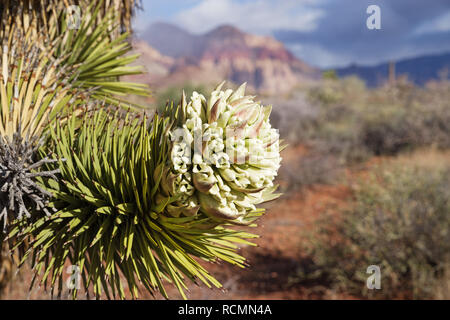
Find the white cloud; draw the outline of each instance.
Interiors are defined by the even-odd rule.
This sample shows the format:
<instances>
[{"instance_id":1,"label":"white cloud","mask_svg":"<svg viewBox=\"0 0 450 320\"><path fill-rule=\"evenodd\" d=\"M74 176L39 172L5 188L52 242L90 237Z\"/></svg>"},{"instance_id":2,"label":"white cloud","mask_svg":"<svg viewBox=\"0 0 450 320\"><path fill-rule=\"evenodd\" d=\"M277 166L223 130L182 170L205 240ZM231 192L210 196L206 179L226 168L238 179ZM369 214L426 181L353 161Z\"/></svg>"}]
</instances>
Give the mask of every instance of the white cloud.
<instances>
[{"instance_id":1,"label":"white cloud","mask_svg":"<svg viewBox=\"0 0 450 320\"><path fill-rule=\"evenodd\" d=\"M426 23L420 26L416 29L414 33L418 35L423 34L438 32L445 32L450 31L450 11L440 16L436 19Z\"/></svg>"},{"instance_id":2,"label":"white cloud","mask_svg":"<svg viewBox=\"0 0 450 320\"><path fill-rule=\"evenodd\" d=\"M304 61L313 66L325 69L328 68L342 67L346 66L352 62L352 57L344 54L341 54L326 50L326 49L319 45L311 44L307 43L305 44L295 43L287 44L287 48L295 55Z\"/></svg>"},{"instance_id":3,"label":"white cloud","mask_svg":"<svg viewBox=\"0 0 450 320\"><path fill-rule=\"evenodd\" d=\"M277 29L285 29L301 31L313 31L317 26L317 21L325 13L315 6L322 0L286 0L282 1L264 0L259 0L239 2L235 0L204 0L196 6L179 13L174 17L173 22L184 27L193 32L198 33L206 32L219 25L226 24L231 24L249 32L268 34Z\"/></svg>"}]
</instances>

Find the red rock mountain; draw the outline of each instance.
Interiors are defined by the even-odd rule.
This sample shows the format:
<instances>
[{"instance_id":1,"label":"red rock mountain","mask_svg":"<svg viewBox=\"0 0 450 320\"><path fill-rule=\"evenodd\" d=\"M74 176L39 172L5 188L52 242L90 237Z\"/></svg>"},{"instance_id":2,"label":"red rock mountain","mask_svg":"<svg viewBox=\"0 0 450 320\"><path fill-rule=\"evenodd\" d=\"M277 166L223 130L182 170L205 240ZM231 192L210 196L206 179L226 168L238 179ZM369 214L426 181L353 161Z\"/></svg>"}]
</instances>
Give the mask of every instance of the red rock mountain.
<instances>
[{"instance_id":1,"label":"red rock mountain","mask_svg":"<svg viewBox=\"0 0 450 320\"><path fill-rule=\"evenodd\" d=\"M253 35L245 33L232 26L222 26L202 35L193 35L173 25L162 23L151 25L135 45L135 50L142 54L140 62L146 66L150 85L158 87L176 85L182 85L188 81L195 84L214 84L226 79L237 84L247 82L250 88L262 93L272 94L282 92L286 92L300 83L312 81L318 78L319 74L318 70L311 67L299 60L278 41L270 37Z\"/></svg>"}]
</instances>

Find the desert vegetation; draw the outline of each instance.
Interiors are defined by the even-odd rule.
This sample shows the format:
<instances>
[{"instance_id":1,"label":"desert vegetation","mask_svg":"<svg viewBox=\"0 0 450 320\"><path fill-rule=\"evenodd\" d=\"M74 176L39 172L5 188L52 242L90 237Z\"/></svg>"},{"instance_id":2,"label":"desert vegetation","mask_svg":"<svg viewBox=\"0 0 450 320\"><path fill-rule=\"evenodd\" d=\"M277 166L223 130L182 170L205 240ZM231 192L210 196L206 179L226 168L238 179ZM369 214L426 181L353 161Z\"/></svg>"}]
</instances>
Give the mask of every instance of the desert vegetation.
<instances>
[{"instance_id":1,"label":"desert vegetation","mask_svg":"<svg viewBox=\"0 0 450 320\"><path fill-rule=\"evenodd\" d=\"M334 72L326 72L320 81L291 82L278 94L257 95L257 86L229 83L214 87L189 83L157 88L149 101L152 89L131 79L143 72L131 50L130 19L138 3L130 0L102 1L92 4L87 1L21 0L1 3L0 99L0 296L11 299L72 298L122 299L126 298L307 299L446 299L450 298L450 81L444 78L419 87L403 77L370 89L357 77L338 78ZM83 13L79 28L67 29L66 4L79 4ZM376 265L381 269L381 290L367 289L367 266ZM178 131L192 143L199 131L210 138L201 143L201 159L190 144L176 139ZM81 278L80 288L67 288L68 266L76 266ZM229 28L221 29L214 36L250 38ZM225 151L227 144L245 160L238 164ZM255 49L239 51L253 54L265 43L259 40ZM224 133L230 128L239 139L230 139ZM277 41L277 54L283 58L285 50ZM291 55L284 63L299 64Z\"/></svg>"},{"instance_id":2,"label":"desert vegetation","mask_svg":"<svg viewBox=\"0 0 450 320\"><path fill-rule=\"evenodd\" d=\"M326 78L321 84L304 90L280 103L280 107L276 109L273 121L280 130L280 134L293 146L302 145L309 151L292 168L286 167L281 170L297 173L291 176L293 184L329 181L335 174L335 169L360 164L375 156L393 156L427 146L433 146L441 150L450 148L450 128L449 124L450 110L449 100L450 96L450 81L434 82L423 88L412 85L405 79L401 79L394 85L386 85L373 89L367 89L362 81L354 77L340 79ZM296 98L302 106L300 112L294 112L291 106L295 104ZM298 178L298 172L306 174L317 173L314 177L309 176L304 179Z\"/></svg>"},{"instance_id":3,"label":"desert vegetation","mask_svg":"<svg viewBox=\"0 0 450 320\"><path fill-rule=\"evenodd\" d=\"M449 144L450 86L448 81L430 83L424 88L416 87L404 79L393 85L388 85L368 90L360 80L352 77L341 79L327 79L320 85L305 91L310 110L296 122L289 119L292 127L279 126L295 135L284 132L291 144L300 146L301 156L285 162L280 174L287 192L297 196L297 188L310 189L324 184L344 186L350 193L345 206L326 208L307 231L301 241L299 267L292 277L293 285L309 287L316 283L321 297L327 297L337 293L360 298L416 298L421 299L448 298L449 228L450 219L449 168ZM379 265L382 271L383 290L368 290L365 284L368 276L365 269L371 265Z\"/></svg>"},{"instance_id":4,"label":"desert vegetation","mask_svg":"<svg viewBox=\"0 0 450 320\"><path fill-rule=\"evenodd\" d=\"M304 247L310 262L299 269L294 281L298 282L316 280L326 283L329 288L359 297L386 298L449 299L449 228L450 196L449 192L450 170L449 152L441 153L434 150L426 150L383 161L373 166L362 176L348 182L352 191L352 197L347 208L333 212L324 212L324 216L319 218L308 236L308 244ZM382 271L382 288L377 292L367 289L365 284L368 277L366 267L377 264Z\"/></svg>"}]
</instances>

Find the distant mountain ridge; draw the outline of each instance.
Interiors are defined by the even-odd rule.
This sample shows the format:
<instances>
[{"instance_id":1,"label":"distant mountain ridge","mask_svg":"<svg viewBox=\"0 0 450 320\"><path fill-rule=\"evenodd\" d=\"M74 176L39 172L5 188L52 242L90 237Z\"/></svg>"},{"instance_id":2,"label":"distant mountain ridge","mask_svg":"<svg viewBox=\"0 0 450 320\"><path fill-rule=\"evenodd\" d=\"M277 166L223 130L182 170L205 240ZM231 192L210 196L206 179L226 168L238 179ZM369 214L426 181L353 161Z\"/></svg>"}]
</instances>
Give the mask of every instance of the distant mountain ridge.
<instances>
[{"instance_id":1,"label":"distant mountain ridge","mask_svg":"<svg viewBox=\"0 0 450 320\"><path fill-rule=\"evenodd\" d=\"M306 82L316 81L320 79L320 70L310 66L296 57L280 42L270 37L249 34L229 25L220 26L204 34L193 34L175 25L167 23L154 23L146 29L135 44L135 51L142 54L141 61L147 68L149 83L154 87L180 86L188 82L195 84L211 84L218 83L225 79L237 84L248 82L250 88L260 93L275 94L288 92L293 88ZM417 85L422 85L431 80L436 80L440 78L440 72L446 68L450 70L450 53L435 55L430 55L400 60L395 63L395 71L397 76L407 74L409 79ZM381 84L389 78L389 63L382 63L374 66L351 65L347 67L335 69L338 76L356 75L366 82L369 87L374 87Z\"/></svg>"},{"instance_id":2,"label":"distant mountain ridge","mask_svg":"<svg viewBox=\"0 0 450 320\"><path fill-rule=\"evenodd\" d=\"M158 61L168 61L172 59L172 65L165 65L160 68L165 70L166 76L158 78L158 82L164 85L176 84L188 80L194 83L217 82L223 79L227 79L237 84L244 82L248 82L249 87L264 93L286 92L303 81L317 81L320 77L320 71L308 65L297 58L285 48L283 44L273 38L249 34L229 25L220 26L203 35L194 35L174 25L163 23L155 23L143 32L137 45L136 51L156 51L160 53L160 57L152 56ZM147 57L147 62L155 67L155 60Z\"/></svg>"},{"instance_id":3,"label":"distant mountain ridge","mask_svg":"<svg viewBox=\"0 0 450 320\"><path fill-rule=\"evenodd\" d=\"M404 59L395 62L395 72L397 76L406 74L409 80L418 85L422 86L427 82L431 80L439 80L441 72L450 71L450 53L443 53L445 54L429 55L412 58ZM383 63L375 66L364 66L352 65L348 67L335 69L338 76L342 77L344 76L355 75L364 80L369 87L375 87L388 79L389 73L389 63Z\"/></svg>"},{"instance_id":4,"label":"distant mountain ridge","mask_svg":"<svg viewBox=\"0 0 450 320\"><path fill-rule=\"evenodd\" d=\"M163 55L174 58L189 57L195 56L199 54L202 40L200 36L197 36L190 33L175 25L170 24L168 23L158 22L151 25L145 30L140 38Z\"/></svg>"}]
</instances>

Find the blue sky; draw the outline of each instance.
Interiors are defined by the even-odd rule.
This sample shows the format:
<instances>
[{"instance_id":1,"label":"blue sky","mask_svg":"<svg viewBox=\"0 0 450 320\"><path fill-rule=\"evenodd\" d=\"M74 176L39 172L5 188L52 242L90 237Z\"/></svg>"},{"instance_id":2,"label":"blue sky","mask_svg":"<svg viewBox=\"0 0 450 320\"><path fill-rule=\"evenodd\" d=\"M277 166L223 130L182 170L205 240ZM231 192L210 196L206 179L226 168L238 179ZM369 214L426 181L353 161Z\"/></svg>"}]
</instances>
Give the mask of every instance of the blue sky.
<instances>
[{"instance_id":1,"label":"blue sky","mask_svg":"<svg viewBox=\"0 0 450 320\"><path fill-rule=\"evenodd\" d=\"M343 66L354 63L370 65L385 61L436 53L450 52L450 0L265 0L142 0L144 10L137 13L134 23L137 30L145 30L146 25L161 21L173 23L193 33L203 33L223 24L231 24L247 32L273 36L284 43L296 56L313 65L323 67ZM381 30L368 30L366 26L367 13L366 8L372 4L378 5L381 9Z\"/></svg>"}]
</instances>

